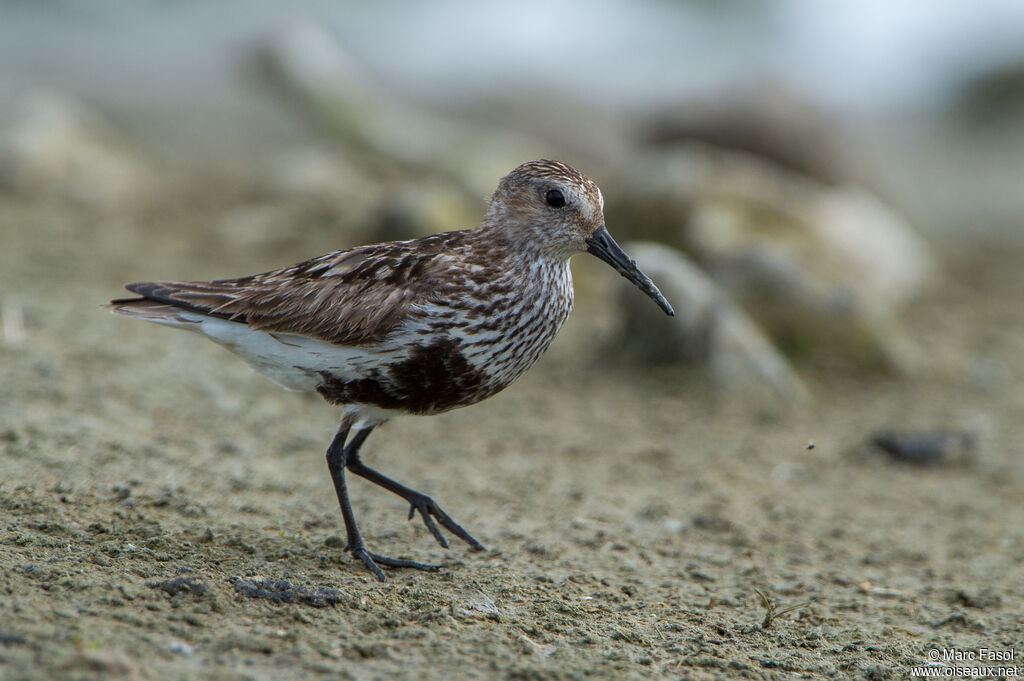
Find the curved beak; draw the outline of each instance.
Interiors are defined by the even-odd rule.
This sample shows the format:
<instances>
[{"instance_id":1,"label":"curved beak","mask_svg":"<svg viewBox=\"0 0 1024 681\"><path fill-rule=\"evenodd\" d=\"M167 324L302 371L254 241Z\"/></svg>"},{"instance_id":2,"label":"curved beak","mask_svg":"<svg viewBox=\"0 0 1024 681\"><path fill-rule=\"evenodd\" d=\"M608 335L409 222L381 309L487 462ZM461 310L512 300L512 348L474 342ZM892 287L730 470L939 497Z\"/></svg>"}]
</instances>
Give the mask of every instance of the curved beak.
<instances>
[{"instance_id":1,"label":"curved beak","mask_svg":"<svg viewBox=\"0 0 1024 681\"><path fill-rule=\"evenodd\" d=\"M624 277L655 301L667 315L674 316L674 310L651 280L637 268L636 262L629 258L612 238L603 224L586 241L588 246L587 251L610 265Z\"/></svg>"}]
</instances>

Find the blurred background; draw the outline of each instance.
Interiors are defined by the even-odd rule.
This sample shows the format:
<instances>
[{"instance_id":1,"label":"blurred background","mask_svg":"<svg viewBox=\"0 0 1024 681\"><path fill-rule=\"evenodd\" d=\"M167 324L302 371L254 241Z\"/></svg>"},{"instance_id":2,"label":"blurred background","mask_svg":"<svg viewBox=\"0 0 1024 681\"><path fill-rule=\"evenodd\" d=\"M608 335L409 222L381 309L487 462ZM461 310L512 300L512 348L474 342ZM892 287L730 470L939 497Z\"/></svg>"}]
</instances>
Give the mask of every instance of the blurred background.
<instances>
[{"instance_id":1,"label":"blurred background","mask_svg":"<svg viewBox=\"0 0 1024 681\"><path fill-rule=\"evenodd\" d=\"M982 229L1020 214L1019 175L1024 8L1012 0L888 3L878 0L821 4L806 0L699 2L644 1L479 3L448 1L433 4L330 2L133 2L126 0L36 2L4 2L0 34L0 103L8 144L18 145L17 133L46 133L45 96L51 97L49 115L87 113L100 117L112 144L162 169L173 160L191 174L253 170L252 164L311 147L373 179L354 157L356 143L434 168L456 164L437 155L476 157L507 154L490 162L503 169L536 148L552 155L574 155L597 171L640 161L620 156L695 136L737 144L722 128L747 124L746 137L781 135L776 152L815 157L814 171L836 173L841 165L858 180L880 187L926 227L956 225ZM475 181L490 188L493 177Z\"/></svg>"},{"instance_id":2,"label":"blurred background","mask_svg":"<svg viewBox=\"0 0 1024 681\"><path fill-rule=\"evenodd\" d=\"M475 225L498 178L522 160L552 156L578 165L606 188L609 228L621 240L648 239L676 249L644 253L649 267L676 271L693 261L712 289L677 272L675 297L735 321L735 315L705 297L721 288L790 355L824 346L864 363L903 370L911 367L894 322L900 310L944 278L971 275L967 252L1021 253L1024 200L1024 6L1012 0L930 3L773 1L671 2L666 0L488 4L454 0L439 3L231 2L12 2L0 7L0 188L9 196L44 196L107 215L140 216L160 207L159 232L225 246L227 271L165 272L164 276L225 276L246 263L277 267L283 255L302 257L371 240L399 238ZM681 353L705 361L727 352L693 346L708 332L682 317L673 346L653 349L664 360ZM664 322L643 316L623 322L628 330L655 325L655 340L668 332ZM743 317L740 345L759 345ZM134 218L117 222L125 232L148 229ZM590 267L579 274L585 292Z\"/></svg>"}]
</instances>

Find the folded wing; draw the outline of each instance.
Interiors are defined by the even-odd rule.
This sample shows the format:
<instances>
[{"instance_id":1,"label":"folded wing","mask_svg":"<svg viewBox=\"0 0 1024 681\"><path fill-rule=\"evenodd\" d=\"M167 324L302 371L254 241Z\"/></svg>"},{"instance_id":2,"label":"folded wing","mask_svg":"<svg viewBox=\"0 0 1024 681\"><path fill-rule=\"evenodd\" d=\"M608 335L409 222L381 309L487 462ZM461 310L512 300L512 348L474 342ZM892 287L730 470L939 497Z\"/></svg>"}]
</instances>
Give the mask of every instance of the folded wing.
<instances>
[{"instance_id":1,"label":"folded wing","mask_svg":"<svg viewBox=\"0 0 1024 681\"><path fill-rule=\"evenodd\" d=\"M143 282L128 284L126 288L142 297L110 301L115 311L133 315L132 307L183 309L248 325L257 330L296 334L344 345L361 345L380 341L405 317L415 302L429 299L438 289L436 284L454 261L442 252L443 243L433 244L431 239L409 242L395 242L336 252L282 269L241 278L211 281L165 282Z\"/></svg>"}]
</instances>

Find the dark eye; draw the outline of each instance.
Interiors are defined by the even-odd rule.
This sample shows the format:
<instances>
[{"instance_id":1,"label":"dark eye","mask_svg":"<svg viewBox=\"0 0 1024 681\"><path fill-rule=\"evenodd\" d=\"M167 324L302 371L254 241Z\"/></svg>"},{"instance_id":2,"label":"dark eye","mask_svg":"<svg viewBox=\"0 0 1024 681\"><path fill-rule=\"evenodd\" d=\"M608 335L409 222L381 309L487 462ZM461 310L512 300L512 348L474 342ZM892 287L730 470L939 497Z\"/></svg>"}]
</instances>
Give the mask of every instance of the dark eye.
<instances>
[{"instance_id":1,"label":"dark eye","mask_svg":"<svg viewBox=\"0 0 1024 681\"><path fill-rule=\"evenodd\" d=\"M546 192L545 196L545 200L548 205L554 208L560 208L566 205L566 201L562 191L555 189L551 189Z\"/></svg>"}]
</instances>

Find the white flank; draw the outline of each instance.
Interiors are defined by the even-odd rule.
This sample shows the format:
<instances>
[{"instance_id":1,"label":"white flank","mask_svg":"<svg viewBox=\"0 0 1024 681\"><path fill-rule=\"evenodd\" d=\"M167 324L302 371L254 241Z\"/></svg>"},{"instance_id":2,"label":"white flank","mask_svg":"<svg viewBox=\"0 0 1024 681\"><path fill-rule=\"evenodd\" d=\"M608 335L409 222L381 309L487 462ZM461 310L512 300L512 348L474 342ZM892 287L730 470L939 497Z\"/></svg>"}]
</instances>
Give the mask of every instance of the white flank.
<instances>
[{"instance_id":1,"label":"white flank","mask_svg":"<svg viewBox=\"0 0 1024 681\"><path fill-rule=\"evenodd\" d=\"M299 335L255 330L245 324L208 316L167 305L147 308L114 308L117 312L139 317L154 322L199 333L220 344L244 359L255 369L286 389L297 391L314 391L323 381L320 372L326 372L343 380L354 380L365 377L371 369L396 359L402 348L396 344L389 344L385 347L363 347L341 346Z\"/></svg>"}]
</instances>

